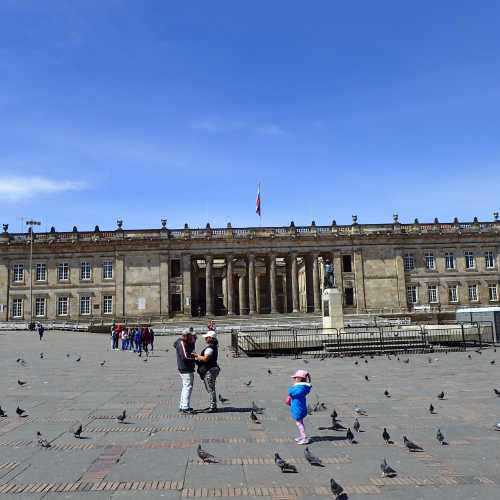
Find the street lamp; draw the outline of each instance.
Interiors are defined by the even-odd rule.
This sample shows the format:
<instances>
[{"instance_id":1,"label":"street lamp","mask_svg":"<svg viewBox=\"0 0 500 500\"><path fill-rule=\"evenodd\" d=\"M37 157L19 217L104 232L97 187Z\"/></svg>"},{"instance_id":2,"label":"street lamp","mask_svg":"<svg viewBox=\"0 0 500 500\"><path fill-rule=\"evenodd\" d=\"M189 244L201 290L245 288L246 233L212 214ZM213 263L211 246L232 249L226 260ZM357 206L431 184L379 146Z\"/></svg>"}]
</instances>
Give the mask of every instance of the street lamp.
<instances>
[{"instance_id":1,"label":"street lamp","mask_svg":"<svg viewBox=\"0 0 500 500\"><path fill-rule=\"evenodd\" d=\"M33 279L32 272L32 268L33 246L33 241L34 237L33 228L35 226L40 226L42 222L34 220L27 220L25 225L29 226L30 238L30 252L29 271L29 275L30 277L29 281L30 303L30 326L31 326L33 317L32 298L33 300L32 285Z\"/></svg>"}]
</instances>

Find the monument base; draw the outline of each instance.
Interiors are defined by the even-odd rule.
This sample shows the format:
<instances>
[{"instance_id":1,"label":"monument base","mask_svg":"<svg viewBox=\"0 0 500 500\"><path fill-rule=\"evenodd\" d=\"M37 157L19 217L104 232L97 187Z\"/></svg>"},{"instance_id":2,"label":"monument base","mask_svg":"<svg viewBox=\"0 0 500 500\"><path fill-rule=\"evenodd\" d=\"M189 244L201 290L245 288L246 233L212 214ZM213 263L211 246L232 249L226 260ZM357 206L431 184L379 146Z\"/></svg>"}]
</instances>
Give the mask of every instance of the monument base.
<instances>
[{"instance_id":1,"label":"monument base","mask_svg":"<svg viewBox=\"0 0 500 500\"><path fill-rule=\"evenodd\" d=\"M344 319L342 299L342 295L337 288L328 288L323 291L322 298L322 310L323 328L328 329L334 328L340 331L340 329L344 328Z\"/></svg>"}]
</instances>

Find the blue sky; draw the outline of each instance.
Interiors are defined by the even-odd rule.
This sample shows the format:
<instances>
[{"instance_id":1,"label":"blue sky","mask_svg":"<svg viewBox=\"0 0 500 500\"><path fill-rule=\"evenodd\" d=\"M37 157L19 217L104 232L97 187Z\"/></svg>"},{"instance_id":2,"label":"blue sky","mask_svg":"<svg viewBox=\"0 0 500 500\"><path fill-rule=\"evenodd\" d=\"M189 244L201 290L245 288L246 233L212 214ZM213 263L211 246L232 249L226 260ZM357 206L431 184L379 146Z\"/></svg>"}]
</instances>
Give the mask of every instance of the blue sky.
<instances>
[{"instance_id":1,"label":"blue sky","mask_svg":"<svg viewBox=\"0 0 500 500\"><path fill-rule=\"evenodd\" d=\"M500 163L500 3L496 1L315 1L271 0L237 1L85 0L77 1L1 0L0 11L0 219L19 231L22 217L34 217L59 230L78 228L114 228L116 219L124 219L124 227L159 227L161 218L167 218L169 227L216 225L250 226L259 224L255 211L256 184L261 181L264 225L309 224L313 218L318 224L349 223L354 212L361 223L390 222L396 209L402 221L461 218L491 220L492 212L499 209Z\"/></svg>"}]
</instances>

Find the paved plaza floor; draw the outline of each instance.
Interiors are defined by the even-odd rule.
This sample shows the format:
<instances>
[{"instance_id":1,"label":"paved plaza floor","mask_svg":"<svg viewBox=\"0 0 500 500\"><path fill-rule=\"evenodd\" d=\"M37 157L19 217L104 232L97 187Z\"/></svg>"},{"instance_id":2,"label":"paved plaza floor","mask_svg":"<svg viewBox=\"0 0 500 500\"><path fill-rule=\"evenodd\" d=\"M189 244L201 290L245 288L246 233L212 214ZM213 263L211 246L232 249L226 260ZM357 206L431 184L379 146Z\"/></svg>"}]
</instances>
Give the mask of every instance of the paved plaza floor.
<instances>
[{"instance_id":1,"label":"paved plaza floor","mask_svg":"<svg viewBox=\"0 0 500 500\"><path fill-rule=\"evenodd\" d=\"M330 477L342 485L349 499L500 499L500 433L492 428L500 419L500 398L493 393L493 387L500 387L500 354L493 351L423 355L401 356L399 362L396 357L331 359L233 358L228 348L223 348L218 390L227 401L217 414L182 415L177 412L180 384L171 337L157 337L154 354L146 361L131 352L111 351L107 335L47 332L44 340L29 332L0 332L0 404L9 417L0 418L0 499L80 499L85 500L141 498L152 500L198 497L258 497L279 500L333 497L329 489ZM304 459L304 446L295 444L296 428L284 403L291 373L299 367L311 371L313 387L309 403L323 402L327 408L306 417L306 429L312 441L308 448L323 461L324 467L313 467ZM357 445L345 440L345 431L332 431L330 414L335 408L343 425L353 427L356 405L365 409L368 415L358 416L362 431L356 434ZM193 408L202 409L208 405L207 393L197 377L193 394ZM297 474L283 474L274 463L275 452L297 467ZM204 464L197 458L196 448L199 443L217 458L217 463ZM379 465L384 457L399 474L394 478L381 478ZM409 453L402 444L403 434L424 448L423 452ZM265 409L254 424L249 417L252 402ZM51 443L50 449L35 446L37 430ZM386 446L381 435L385 426L395 443ZM439 427L450 444L441 446L435 436ZM73 438L72 430L83 423L83 439ZM115 418L126 408L126 423L121 424ZM28 412L26 418L16 416L17 405ZM437 414L427 411L432 402ZM445 400L435 397L444 390ZM221 335L221 345L228 339Z\"/></svg>"}]
</instances>

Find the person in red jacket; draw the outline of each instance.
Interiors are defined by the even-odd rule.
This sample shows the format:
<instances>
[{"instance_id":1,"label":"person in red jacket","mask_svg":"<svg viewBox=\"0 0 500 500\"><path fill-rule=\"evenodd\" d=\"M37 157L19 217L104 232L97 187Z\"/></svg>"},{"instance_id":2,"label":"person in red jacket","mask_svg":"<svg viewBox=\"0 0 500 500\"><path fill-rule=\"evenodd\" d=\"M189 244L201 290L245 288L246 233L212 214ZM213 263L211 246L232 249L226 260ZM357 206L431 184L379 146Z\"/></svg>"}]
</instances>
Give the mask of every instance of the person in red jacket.
<instances>
[{"instance_id":1,"label":"person in red jacket","mask_svg":"<svg viewBox=\"0 0 500 500\"><path fill-rule=\"evenodd\" d=\"M142 347L143 351L146 353L146 357L150 356L149 355L148 350L148 345L149 345L151 341L151 337L149 327L146 326L142 328L142 337L141 335Z\"/></svg>"}]
</instances>

